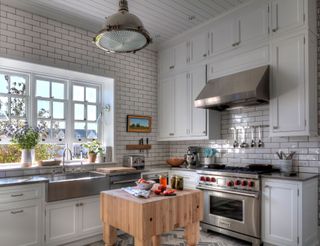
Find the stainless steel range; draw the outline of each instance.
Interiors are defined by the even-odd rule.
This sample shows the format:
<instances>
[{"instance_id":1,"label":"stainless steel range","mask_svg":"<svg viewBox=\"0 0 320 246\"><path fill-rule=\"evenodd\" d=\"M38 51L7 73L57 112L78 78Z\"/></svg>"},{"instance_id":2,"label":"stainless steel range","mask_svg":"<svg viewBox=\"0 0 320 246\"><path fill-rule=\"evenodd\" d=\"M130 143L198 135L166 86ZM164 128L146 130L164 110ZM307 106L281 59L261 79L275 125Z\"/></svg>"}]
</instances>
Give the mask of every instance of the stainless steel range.
<instances>
[{"instance_id":1,"label":"stainless steel range","mask_svg":"<svg viewBox=\"0 0 320 246\"><path fill-rule=\"evenodd\" d=\"M251 242L254 245L260 245L261 241L261 233L260 226L261 222L260 213L261 204L260 195L261 191L260 186L260 174L263 173L273 171L271 170L258 171L240 167L226 167L220 170L215 170L210 168L198 170L197 172L200 176L197 188L204 191L204 218L202 224L202 229L215 231Z\"/></svg>"}]
</instances>

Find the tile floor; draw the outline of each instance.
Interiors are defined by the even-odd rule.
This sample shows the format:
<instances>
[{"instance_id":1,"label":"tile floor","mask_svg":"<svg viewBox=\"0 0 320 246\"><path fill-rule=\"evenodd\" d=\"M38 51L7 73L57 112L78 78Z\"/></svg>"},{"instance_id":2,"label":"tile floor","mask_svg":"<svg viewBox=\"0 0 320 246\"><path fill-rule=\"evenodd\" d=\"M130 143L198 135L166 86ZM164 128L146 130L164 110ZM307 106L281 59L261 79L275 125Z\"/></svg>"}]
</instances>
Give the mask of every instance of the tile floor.
<instances>
[{"instance_id":1,"label":"tile floor","mask_svg":"<svg viewBox=\"0 0 320 246\"><path fill-rule=\"evenodd\" d=\"M198 245L201 246L248 246L252 244L242 241L216 233L212 232L208 233L204 232L201 232L200 241ZM183 229L178 229L173 232L164 234L161 237L161 246L185 246L187 245L184 239L183 234ZM133 243L133 239L129 234L120 233L117 242L116 246L130 246L134 245ZM92 244L87 246L104 246L103 241Z\"/></svg>"}]
</instances>

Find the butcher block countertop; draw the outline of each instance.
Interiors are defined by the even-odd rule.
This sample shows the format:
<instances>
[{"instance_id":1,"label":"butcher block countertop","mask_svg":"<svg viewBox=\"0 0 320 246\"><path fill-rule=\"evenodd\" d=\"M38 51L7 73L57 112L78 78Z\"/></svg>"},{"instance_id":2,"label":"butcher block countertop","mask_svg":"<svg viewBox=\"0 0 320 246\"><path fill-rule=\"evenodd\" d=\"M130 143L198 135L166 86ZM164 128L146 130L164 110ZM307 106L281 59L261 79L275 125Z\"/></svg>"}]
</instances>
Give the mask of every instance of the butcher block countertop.
<instances>
[{"instance_id":1,"label":"butcher block countertop","mask_svg":"<svg viewBox=\"0 0 320 246\"><path fill-rule=\"evenodd\" d=\"M105 245L114 245L116 237L116 228L120 229L134 236L135 240L135 245L159 245L159 236L164 233L172 231L176 228L181 227L185 227L185 236L189 245L196 245L199 239L199 223L203 216L203 193L199 190L189 190L177 191L177 196L160 196L152 194L150 198L138 198L118 188L117 190L103 191L100 196L101 216L104 226L104 237Z\"/></svg>"}]
</instances>

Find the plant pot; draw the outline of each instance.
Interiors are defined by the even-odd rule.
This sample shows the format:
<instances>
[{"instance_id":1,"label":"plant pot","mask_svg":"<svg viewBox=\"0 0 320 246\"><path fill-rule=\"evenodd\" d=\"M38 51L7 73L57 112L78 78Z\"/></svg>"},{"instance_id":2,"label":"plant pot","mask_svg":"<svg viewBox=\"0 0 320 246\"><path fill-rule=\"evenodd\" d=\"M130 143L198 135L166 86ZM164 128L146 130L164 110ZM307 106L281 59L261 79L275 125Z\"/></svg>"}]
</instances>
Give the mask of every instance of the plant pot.
<instances>
[{"instance_id":1,"label":"plant pot","mask_svg":"<svg viewBox=\"0 0 320 246\"><path fill-rule=\"evenodd\" d=\"M96 153L88 153L88 162L91 163L95 163L97 155Z\"/></svg>"},{"instance_id":2,"label":"plant pot","mask_svg":"<svg viewBox=\"0 0 320 246\"><path fill-rule=\"evenodd\" d=\"M215 157L204 157L203 160L203 164L205 165L214 164L215 162Z\"/></svg>"},{"instance_id":3,"label":"plant pot","mask_svg":"<svg viewBox=\"0 0 320 246\"><path fill-rule=\"evenodd\" d=\"M96 163L104 163L105 162L105 158L104 154L100 153L98 153L97 156Z\"/></svg>"},{"instance_id":4,"label":"plant pot","mask_svg":"<svg viewBox=\"0 0 320 246\"><path fill-rule=\"evenodd\" d=\"M35 161L35 153L34 149L22 149L21 152L21 160L20 162L22 167L31 167L33 162Z\"/></svg>"}]
</instances>

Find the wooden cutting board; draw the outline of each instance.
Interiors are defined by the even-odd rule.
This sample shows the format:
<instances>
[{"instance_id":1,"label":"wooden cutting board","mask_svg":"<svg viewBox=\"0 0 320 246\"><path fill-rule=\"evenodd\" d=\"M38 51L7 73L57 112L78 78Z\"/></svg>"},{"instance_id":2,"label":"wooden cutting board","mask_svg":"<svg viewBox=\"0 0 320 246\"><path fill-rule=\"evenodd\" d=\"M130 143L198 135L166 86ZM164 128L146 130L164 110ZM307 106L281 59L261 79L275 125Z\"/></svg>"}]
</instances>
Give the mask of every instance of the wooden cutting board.
<instances>
[{"instance_id":1,"label":"wooden cutting board","mask_svg":"<svg viewBox=\"0 0 320 246\"><path fill-rule=\"evenodd\" d=\"M136 171L136 169L132 167L110 167L106 168L97 168L96 170L97 172L110 173L121 173L132 172Z\"/></svg>"}]
</instances>

